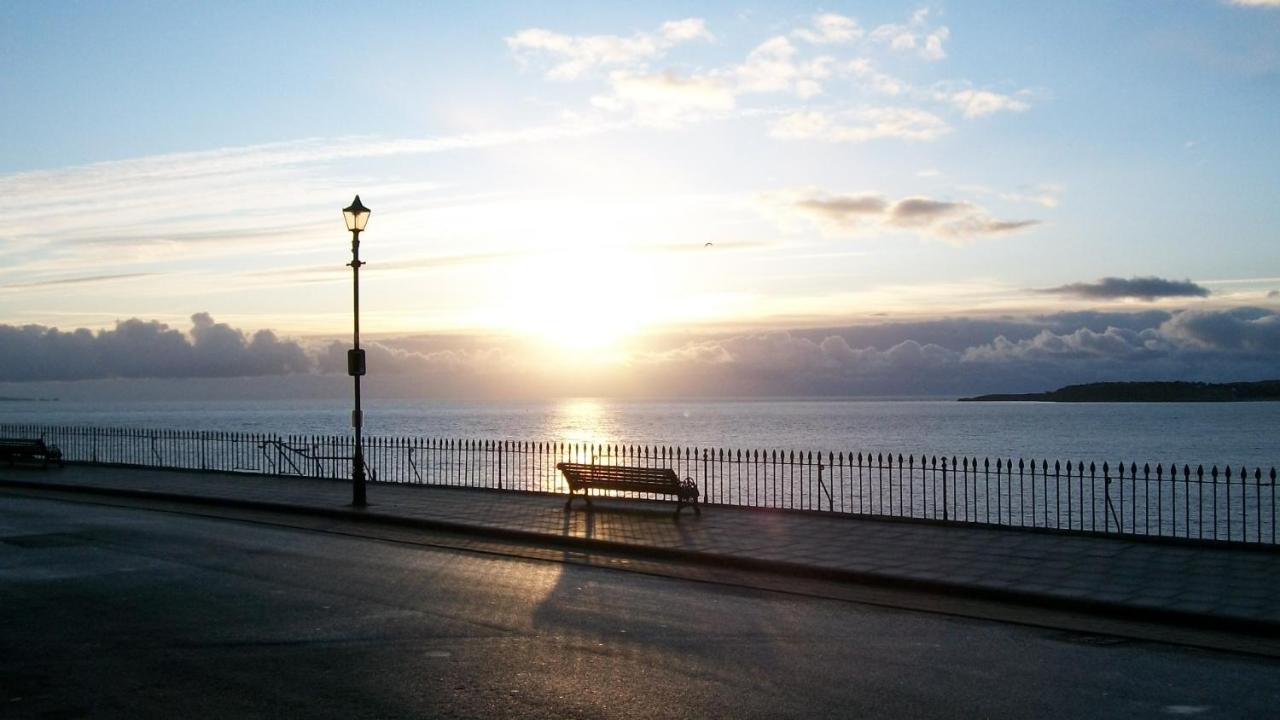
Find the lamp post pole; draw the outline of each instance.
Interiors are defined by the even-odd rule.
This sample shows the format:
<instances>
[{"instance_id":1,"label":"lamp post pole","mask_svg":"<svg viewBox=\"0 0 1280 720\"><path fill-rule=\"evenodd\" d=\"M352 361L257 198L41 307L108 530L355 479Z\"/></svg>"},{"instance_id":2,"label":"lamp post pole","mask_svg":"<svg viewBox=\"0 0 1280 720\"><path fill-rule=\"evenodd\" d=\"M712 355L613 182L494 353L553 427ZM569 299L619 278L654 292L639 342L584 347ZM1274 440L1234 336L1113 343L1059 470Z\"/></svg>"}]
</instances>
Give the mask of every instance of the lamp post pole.
<instances>
[{"instance_id":1,"label":"lamp post pole","mask_svg":"<svg viewBox=\"0 0 1280 720\"><path fill-rule=\"evenodd\" d=\"M357 194L351 206L343 210L349 229L352 233L352 260L349 264L353 271L353 349L348 352L348 372L354 379L354 408L352 414L352 425L354 432L354 448L352 462L352 506L358 508L367 507L366 486L366 475L362 443L361 377L366 371L364 353L360 346L359 285L359 269L364 263L359 260L359 236L364 228L371 211L363 206Z\"/></svg>"}]
</instances>

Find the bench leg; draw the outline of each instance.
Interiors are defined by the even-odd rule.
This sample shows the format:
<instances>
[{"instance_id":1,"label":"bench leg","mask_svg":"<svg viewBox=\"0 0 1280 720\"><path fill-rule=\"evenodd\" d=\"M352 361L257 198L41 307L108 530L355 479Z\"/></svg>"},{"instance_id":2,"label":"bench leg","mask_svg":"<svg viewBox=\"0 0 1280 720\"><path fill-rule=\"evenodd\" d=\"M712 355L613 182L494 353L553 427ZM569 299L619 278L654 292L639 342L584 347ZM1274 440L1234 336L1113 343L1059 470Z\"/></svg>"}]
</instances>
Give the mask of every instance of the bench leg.
<instances>
[{"instance_id":1,"label":"bench leg","mask_svg":"<svg viewBox=\"0 0 1280 720\"><path fill-rule=\"evenodd\" d=\"M678 497L678 501L677 508L675 512L677 519L679 516L681 511L686 505L692 508L697 516L701 516L701 513L697 497L689 501L685 501L682 497Z\"/></svg>"},{"instance_id":2,"label":"bench leg","mask_svg":"<svg viewBox=\"0 0 1280 720\"><path fill-rule=\"evenodd\" d=\"M591 498L586 488L583 488L581 496L585 502L589 511L593 509ZM580 496L570 490L569 497L565 504L564 508L565 512L571 510L571 505L574 499Z\"/></svg>"}]
</instances>

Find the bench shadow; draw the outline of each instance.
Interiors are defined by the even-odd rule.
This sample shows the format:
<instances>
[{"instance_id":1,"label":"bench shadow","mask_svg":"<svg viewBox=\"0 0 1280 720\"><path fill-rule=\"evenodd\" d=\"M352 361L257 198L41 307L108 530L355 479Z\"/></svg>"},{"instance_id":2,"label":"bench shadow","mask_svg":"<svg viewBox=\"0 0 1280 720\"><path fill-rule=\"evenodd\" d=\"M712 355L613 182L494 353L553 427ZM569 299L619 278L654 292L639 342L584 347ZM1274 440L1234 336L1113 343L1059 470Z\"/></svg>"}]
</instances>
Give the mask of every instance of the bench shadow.
<instances>
[{"instance_id":1,"label":"bench shadow","mask_svg":"<svg viewBox=\"0 0 1280 720\"><path fill-rule=\"evenodd\" d=\"M572 508L564 511L566 517L582 514L586 516L597 515L603 516L644 517L669 520L677 523L680 519L696 520L701 518L692 511L687 508L677 515L674 510L674 505L669 509L653 505L645 506L636 504L635 500L621 499L611 502L612 498L605 498L603 503L597 501L590 508L583 502L580 506L577 501Z\"/></svg>"},{"instance_id":2,"label":"bench shadow","mask_svg":"<svg viewBox=\"0 0 1280 720\"><path fill-rule=\"evenodd\" d=\"M724 634L749 637L761 645L754 650L755 660L765 667L781 662L789 653L788 646L761 639L787 620L781 607L776 614L757 615L751 620L746 614L727 611L724 606L756 591L705 584L639 574L609 572L609 565L625 569L626 558L585 548L563 550L564 565L556 581L532 610L532 627L567 644L624 656L624 666L671 668L704 682L728 686L741 685L744 675L754 675L758 668L726 668L712 659L720 657L706 639ZM609 541L615 540L667 548L692 548L696 540L698 525L675 520L674 507L658 503L640 505L633 499L605 500L591 509L576 506L565 512L559 529L563 536ZM645 562L663 562L652 558Z\"/></svg>"}]
</instances>

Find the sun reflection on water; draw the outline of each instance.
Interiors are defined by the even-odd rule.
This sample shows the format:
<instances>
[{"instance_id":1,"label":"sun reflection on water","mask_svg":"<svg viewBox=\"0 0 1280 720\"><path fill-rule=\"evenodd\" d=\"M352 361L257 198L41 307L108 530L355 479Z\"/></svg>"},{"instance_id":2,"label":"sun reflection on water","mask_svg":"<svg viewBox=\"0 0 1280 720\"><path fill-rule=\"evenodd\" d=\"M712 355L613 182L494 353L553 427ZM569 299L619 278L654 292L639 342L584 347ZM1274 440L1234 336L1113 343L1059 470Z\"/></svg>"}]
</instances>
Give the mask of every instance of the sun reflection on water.
<instances>
[{"instance_id":1,"label":"sun reflection on water","mask_svg":"<svg viewBox=\"0 0 1280 720\"><path fill-rule=\"evenodd\" d=\"M551 424L552 436L571 443L603 444L617 441L615 422L605 405L599 400L588 398L566 399L557 404L552 413Z\"/></svg>"}]
</instances>

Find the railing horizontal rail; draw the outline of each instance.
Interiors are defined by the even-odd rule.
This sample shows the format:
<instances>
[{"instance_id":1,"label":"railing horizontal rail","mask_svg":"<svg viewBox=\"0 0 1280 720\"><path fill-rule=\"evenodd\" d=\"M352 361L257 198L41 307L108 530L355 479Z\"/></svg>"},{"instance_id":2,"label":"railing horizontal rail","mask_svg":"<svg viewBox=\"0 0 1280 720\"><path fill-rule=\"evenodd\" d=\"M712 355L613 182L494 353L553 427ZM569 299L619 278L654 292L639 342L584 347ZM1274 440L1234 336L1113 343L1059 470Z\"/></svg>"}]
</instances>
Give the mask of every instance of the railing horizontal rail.
<instances>
[{"instance_id":1,"label":"railing horizontal rail","mask_svg":"<svg viewBox=\"0 0 1280 720\"><path fill-rule=\"evenodd\" d=\"M882 517L919 518L955 523L1276 545L1276 468L1206 465L1059 461L873 452L797 452L577 442L377 437L364 438L364 456L372 481L546 492L568 491L554 465L563 461L670 468L698 484L704 503ZM39 437L59 446L68 462L311 477L350 477L353 441L350 436L294 435L97 427L0 424L0 437Z\"/></svg>"}]
</instances>

